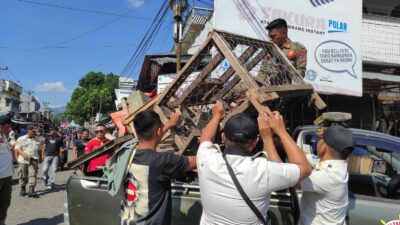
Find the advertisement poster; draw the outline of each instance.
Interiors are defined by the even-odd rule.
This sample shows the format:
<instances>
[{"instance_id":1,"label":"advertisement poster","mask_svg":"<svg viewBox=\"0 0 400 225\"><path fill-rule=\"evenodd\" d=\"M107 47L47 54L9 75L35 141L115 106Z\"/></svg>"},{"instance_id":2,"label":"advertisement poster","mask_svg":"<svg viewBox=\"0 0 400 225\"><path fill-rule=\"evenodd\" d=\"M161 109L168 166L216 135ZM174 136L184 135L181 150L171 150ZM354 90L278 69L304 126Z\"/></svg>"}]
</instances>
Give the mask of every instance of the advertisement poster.
<instances>
[{"instance_id":1,"label":"advertisement poster","mask_svg":"<svg viewBox=\"0 0 400 225\"><path fill-rule=\"evenodd\" d=\"M304 80L313 85L316 92L324 94L336 94L356 96L362 96L362 70L361 41L362 19L362 0L279 0L215 0L214 29L216 29L263 40L269 40L265 27L274 19L281 18L286 20L289 28L288 35L291 40L303 44L307 49L307 69Z\"/></svg>"}]
</instances>

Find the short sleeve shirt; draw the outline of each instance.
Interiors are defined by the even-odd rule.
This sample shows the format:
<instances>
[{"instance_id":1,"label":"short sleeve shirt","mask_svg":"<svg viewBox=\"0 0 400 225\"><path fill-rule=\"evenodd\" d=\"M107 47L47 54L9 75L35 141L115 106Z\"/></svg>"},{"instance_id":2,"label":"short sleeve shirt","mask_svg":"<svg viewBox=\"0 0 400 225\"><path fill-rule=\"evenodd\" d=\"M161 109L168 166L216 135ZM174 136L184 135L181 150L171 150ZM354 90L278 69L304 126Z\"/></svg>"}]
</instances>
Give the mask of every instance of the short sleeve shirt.
<instances>
[{"instance_id":1,"label":"short sleeve shirt","mask_svg":"<svg viewBox=\"0 0 400 225\"><path fill-rule=\"evenodd\" d=\"M78 148L77 149L77 155L78 157L84 154L85 149L88 142L88 140L80 139L77 140L76 139L74 143L74 147Z\"/></svg>"},{"instance_id":2,"label":"short sleeve shirt","mask_svg":"<svg viewBox=\"0 0 400 225\"><path fill-rule=\"evenodd\" d=\"M19 149L21 150L29 156L29 158L35 159L39 159L39 155L38 153L41 147L41 143L38 139L37 137L33 138L29 138L28 135L25 135L17 139L15 149ZM19 155L18 160L19 163L28 163L30 162L26 160L21 156L23 155Z\"/></svg>"},{"instance_id":3,"label":"short sleeve shirt","mask_svg":"<svg viewBox=\"0 0 400 225\"><path fill-rule=\"evenodd\" d=\"M115 152L111 152L97 157L91 160L90 159L88 171L90 172L95 171L100 169L100 167L104 167L108 159L111 158L114 153ZM90 152L96 148L101 146L110 141L107 139L105 139L102 141L96 138L94 138L88 142L85 149L85 153L89 153Z\"/></svg>"},{"instance_id":4,"label":"short sleeve shirt","mask_svg":"<svg viewBox=\"0 0 400 225\"><path fill-rule=\"evenodd\" d=\"M133 162L129 167L125 198L123 204L121 215L123 224L127 225L131 224L156 225L170 225L172 216L171 180L176 178L184 173L187 169L188 165L188 161L187 157L165 152L158 152L148 149L137 149Z\"/></svg>"},{"instance_id":5,"label":"short sleeve shirt","mask_svg":"<svg viewBox=\"0 0 400 225\"><path fill-rule=\"evenodd\" d=\"M197 155L197 167L201 192L201 199L203 207L203 212L201 220L201 224L262 224L248 206L239 193L230 176L218 145L213 144L210 142L203 142L200 146ZM255 158L250 156L246 156L233 154L227 154L227 159L243 189L261 213L266 216L268 211L271 192L284 189L293 186L298 182L300 174L300 170L298 166L294 164L289 164L272 162L263 157Z\"/></svg>"},{"instance_id":6,"label":"short sleeve shirt","mask_svg":"<svg viewBox=\"0 0 400 225\"><path fill-rule=\"evenodd\" d=\"M348 180L347 163L343 160L325 160L327 161L318 162L312 172L310 176L304 179L300 182L302 191L302 196L300 208L301 215L300 216L299 225L317 225L321 224L326 225L341 225L345 224L345 220L348 203L348 188L347 184Z\"/></svg>"},{"instance_id":7,"label":"short sleeve shirt","mask_svg":"<svg viewBox=\"0 0 400 225\"><path fill-rule=\"evenodd\" d=\"M44 142L46 146L45 145L46 156L57 156L60 154L60 150L63 146L63 143L61 139L62 138L49 136L47 137L46 137Z\"/></svg>"}]
</instances>

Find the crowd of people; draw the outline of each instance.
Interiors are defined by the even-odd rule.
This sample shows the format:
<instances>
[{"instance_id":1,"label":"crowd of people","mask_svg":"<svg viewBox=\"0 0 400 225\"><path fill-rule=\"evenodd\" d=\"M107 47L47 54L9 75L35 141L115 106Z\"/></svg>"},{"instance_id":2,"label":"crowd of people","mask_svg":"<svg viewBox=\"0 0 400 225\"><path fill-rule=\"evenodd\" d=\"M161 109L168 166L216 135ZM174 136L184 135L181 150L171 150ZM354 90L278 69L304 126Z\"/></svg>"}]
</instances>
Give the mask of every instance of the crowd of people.
<instances>
[{"instance_id":1,"label":"crowd of people","mask_svg":"<svg viewBox=\"0 0 400 225\"><path fill-rule=\"evenodd\" d=\"M167 124L162 123L158 114L150 110L138 113L133 121L138 142L137 148L128 169L121 209L121 224L171 224L172 210L171 181L189 171L197 169L203 209L201 224L268 224L268 214L271 192L293 187L303 190L302 200L300 206L300 216L299 225L331 224L340 225L345 224L348 201L348 190L347 186L348 176L346 160L354 146L354 137L350 131L338 125L322 129L317 147L317 156L307 157L287 132L282 115L278 112L261 112L256 119L244 112L228 118L222 131L219 130L221 121L225 116L225 110L221 102L217 101L212 110L212 118L203 130L199 142L197 156L184 156L166 152L157 152L156 150L166 132L178 124L180 113L172 113ZM43 160L43 173L44 183L52 189L56 188L57 162L65 156L65 141L56 128L52 128L48 136L39 136L36 128L28 125L26 133L15 140L10 133L11 119L5 115L0 117L0 225L4 224L11 197L11 177L13 172L12 159L17 160L19 165L18 170L20 196L26 196L26 186L28 186L28 197L37 197L35 190L39 165ZM283 20L279 19L266 26L270 37L282 50L300 74L304 76L307 58L307 50L299 43L291 41L287 35L287 23ZM91 139L89 131L85 130L74 137L73 155L79 157L110 141L110 133L104 124L98 124L95 128L95 137ZM91 160L80 169L88 175L102 176L105 163L115 152L111 152ZM277 150L275 138L278 138L287 159L282 159ZM261 140L264 151L255 154L254 149ZM222 143L215 142L219 132Z\"/></svg>"},{"instance_id":2,"label":"crowd of people","mask_svg":"<svg viewBox=\"0 0 400 225\"><path fill-rule=\"evenodd\" d=\"M348 176L346 160L354 146L354 138L352 132L338 124L320 130L316 156L307 157L291 137L285 127L283 118L279 112L261 112L256 120L248 114L242 113L230 117L220 134L222 143L218 144L214 142L222 120L225 116L225 110L221 102L217 101L212 111L212 118L202 131L197 156L184 156L163 152L157 152L156 149L166 131L177 124L179 113L173 113L169 122L164 127L157 113L149 110L139 113L134 120L137 137L139 142L132 163L129 167L124 200L122 204L121 224L171 224L171 181L189 171L197 169L199 181L203 211L200 224L268 224L268 213L271 192L295 187L303 191L300 212L299 225L320 224L345 224L348 201L348 190L347 186ZM274 136L278 136L288 161L281 159L274 143ZM254 149L259 141L262 141L264 151L255 154Z\"/></svg>"},{"instance_id":3,"label":"crowd of people","mask_svg":"<svg viewBox=\"0 0 400 225\"><path fill-rule=\"evenodd\" d=\"M14 165L17 164L16 172L18 176L20 190L19 195L21 197L27 196L30 198L35 198L40 197L35 190L37 184L39 167L41 163L43 174L41 174L45 186L52 190L57 189L57 171L63 169L68 159L68 150L71 146L73 155L76 158L84 154L93 149L96 145L98 140L103 140L102 137L110 132L104 132L106 126L100 125L96 126L104 128L100 131L96 131L96 137L92 140L89 130L84 129L79 132L75 130L68 134L64 129L54 126L48 128L48 133L44 133L45 130L41 124L32 124L21 126L12 122L12 118L10 114L0 115L0 213L0 225L5 224L7 210L11 202L12 178L14 171ZM104 143L108 141L108 139L104 139ZM89 150L86 148L89 142Z\"/></svg>"}]
</instances>

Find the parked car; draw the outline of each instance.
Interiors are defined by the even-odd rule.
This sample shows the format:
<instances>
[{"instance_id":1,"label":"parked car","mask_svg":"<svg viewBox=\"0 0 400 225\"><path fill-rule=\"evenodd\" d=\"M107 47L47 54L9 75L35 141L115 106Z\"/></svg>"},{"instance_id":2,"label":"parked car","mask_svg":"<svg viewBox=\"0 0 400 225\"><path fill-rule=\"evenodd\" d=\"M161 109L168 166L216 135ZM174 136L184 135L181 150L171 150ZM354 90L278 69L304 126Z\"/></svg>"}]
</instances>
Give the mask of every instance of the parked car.
<instances>
[{"instance_id":1,"label":"parked car","mask_svg":"<svg viewBox=\"0 0 400 225\"><path fill-rule=\"evenodd\" d=\"M400 166L400 138L365 130L351 129L355 135L357 148L349 159L350 178L349 183L350 194L347 220L349 225L375 225L382 224L381 221L390 221L398 218L400 211L399 189L400 180L399 176ZM120 223L119 219L121 196L111 197L107 192L107 181L103 178L78 176L74 175L69 178L67 185L64 217L66 225L100 225L104 224L111 225ZM184 178L180 181L176 181L172 183L173 197L173 212L172 225L194 225L199 224L202 211L199 186L197 180ZM296 225L299 215L299 204L302 192L289 189L271 193L270 212L271 224L290 225ZM307 152L315 152L315 126L307 126L296 129L293 136L299 146ZM369 163L357 165L361 160ZM194 180L189 183L184 180Z\"/></svg>"},{"instance_id":2,"label":"parked car","mask_svg":"<svg viewBox=\"0 0 400 225\"><path fill-rule=\"evenodd\" d=\"M356 146L348 160L349 180L348 184L350 194L349 198L348 217L348 224L352 225L363 224L382 224L381 220L388 221L399 219L400 207L400 138L381 133L358 129L350 129L354 134L356 142ZM316 153L316 126L305 126L295 130L293 136L301 148L308 153ZM299 200L301 197L301 191L298 192Z\"/></svg>"}]
</instances>

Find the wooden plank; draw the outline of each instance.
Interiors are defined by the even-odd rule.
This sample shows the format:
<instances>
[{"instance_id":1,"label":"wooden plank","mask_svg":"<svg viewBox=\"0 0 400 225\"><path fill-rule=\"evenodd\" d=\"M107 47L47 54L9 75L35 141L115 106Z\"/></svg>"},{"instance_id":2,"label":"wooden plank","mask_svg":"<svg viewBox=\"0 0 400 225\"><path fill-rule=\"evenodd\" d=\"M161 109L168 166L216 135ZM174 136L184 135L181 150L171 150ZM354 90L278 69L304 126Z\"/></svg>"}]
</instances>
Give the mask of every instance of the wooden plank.
<instances>
[{"instance_id":1,"label":"wooden plank","mask_svg":"<svg viewBox=\"0 0 400 225\"><path fill-rule=\"evenodd\" d=\"M254 88L258 88L258 86L256 82L251 78L251 76L247 70L242 66L237 57L233 54L232 49L228 46L227 42L217 33L215 31L212 35L213 40L218 48L228 60L233 68L236 72L241 78L242 81L246 84L248 89Z\"/></svg>"},{"instance_id":2,"label":"wooden plank","mask_svg":"<svg viewBox=\"0 0 400 225\"><path fill-rule=\"evenodd\" d=\"M168 123L169 121L169 120L165 115L162 110L158 105L155 105L153 109L157 114L159 114L161 120L164 125ZM161 142L165 141L166 139L172 135L171 131L169 131L171 130L167 131L164 135L161 140Z\"/></svg>"},{"instance_id":3,"label":"wooden plank","mask_svg":"<svg viewBox=\"0 0 400 225\"><path fill-rule=\"evenodd\" d=\"M317 109L321 110L327 107L325 103L320 97L317 93L314 92L311 97L312 99L312 101L317 108Z\"/></svg>"},{"instance_id":4,"label":"wooden plank","mask_svg":"<svg viewBox=\"0 0 400 225\"><path fill-rule=\"evenodd\" d=\"M237 37L240 37L240 39L244 44L251 45L260 45L258 46L272 45L273 43L269 41L264 41L259 39L255 39L255 38L243 35L239 36L238 35L238 34L233 33L221 30L215 29L214 28L214 32L218 33L221 35L226 36L224 35L229 35Z\"/></svg>"},{"instance_id":5,"label":"wooden plank","mask_svg":"<svg viewBox=\"0 0 400 225\"><path fill-rule=\"evenodd\" d=\"M257 49L251 46L239 57L239 61L242 63L246 62L257 50ZM220 79L222 82L226 82L235 72L235 70L231 67L229 67L229 69L223 73Z\"/></svg>"},{"instance_id":6,"label":"wooden plank","mask_svg":"<svg viewBox=\"0 0 400 225\"><path fill-rule=\"evenodd\" d=\"M275 92L272 92L268 93L258 93L258 98L257 96L258 101L262 104L265 104L266 102L273 101L279 98L278 94Z\"/></svg>"},{"instance_id":7,"label":"wooden plank","mask_svg":"<svg viewBox=\"0 0 400 225\"><path fill-rule=\"evenodd\" d=\"M230 81L229 80L227 87L226 87L219 91L216 95L216 99L218 99L222 98L225 94L229 92L231 88L232 88L240 81L240 77L238 76L237 76ZM252 60L246 67L247 70L250 71L260 62L262 58L264 58L267 54L268 53L264 50L263 50L253 59Z\"/></svg>"},{"instance_id":8,"label":"wooden plank","mask_svg":"<svg viewBox=\"0 0 400 225\"><path fill-rule=\"evenodd\" d=\"M219 79L208 78L204 80L204 83L207 84L217 84L221 85L224 83Z\"/></svg>"},{"instance_id":9,"label":"wooden plank","mask_svg":"<svg viewBox=\"0 0 400 225\"><path fill-rule=\"evenodd\" d=\"M271 111L268 106L265 106L260 103L258 99L258 94L256 90L257 89L251 89L246 93L249 99L252 104L256 109L259 113L267 111L267 112L271 113Z\"/></svg>"},{"instance_id":10,"label":"wooden plank","mask_svg":"<svg viewBox=\"0 0 400 225\"><path fill-rule=\"evenodd\" d=\"M313 90L313 86L309 84L300 84L296 85L281 85L265 86L261 87L261 90L265 92L287 92L307 90L311 91Z\"/></svg>"},{"instance_id":11,"label":"wooden plank","mask_svg":"<svg viewBox=\"0 0 400 225\"><path fill-rule=\"evenodd\" d=\"M190 134L183 146L180 147L178 153L178 154L182 155L188 148L192 147L198 143L198 137L202 136L201 135L201 132L199 130L195 129L190 133Z\"/></svg>"},{"instance_id":12,"label":"wooden plank","mask_svg":"<svg viewBox=\"0 0 400 225\"><path fill-rule=\"evenodd\" d=\"M122 137L119 137L105 144L94 149L88 153L85 154L67 163L67 167L71 169L76 168L83 164L83 163L87 162L92 159L100 156L110 152L114 150L119 147L126 142L131 140L135 137L129 134Z\"/></svg>"},{"instance_id":13,"label":"wooden plank","mask_svg":"<svg viewBox=\"0 0 400 225\"><path fill-rule=\"evenodd\" d=\"M146 110L151 108L160 100L161 96L162 95L158 95L152 99L144 105L134 112L129 115L122 123L125 125L127 125L132 122L134 118L138 113Z\"/></svg>"},{"instance_id":14,"label":"wooden plank","mask_svg":"<svg viewBox=\"0 0 400 225\"><path fill-rule=\"evenodd\" d=\"M219 53L214 57L213 57L211 61L205 66L195 80L191 82L191 83L177 99L172 104L171 102L171 106L176 107L177 107L183 102L184 102L189 95L196 92L194 90L200 87L203 81L222 61L225 57L220 53Z\"/></svg>"},{"instance_id":15,"label":"wooden plank","mask_svg":"<svg viewBox=\"0 0 400 225\"><path fill-rule=\"evenodd\" d=\"M121 104L125 114L125 118L127 118L130 114L131 113L129 108L127 106L126 98L122 98L121 100ZM137 137L136 132L132 121L131 123L127 124L129 132L135 136L133 137ZM119 136L123 136L123 134L125 133L121 132L120 131Z\"/></svg>"},{"instance_id":16,"label":"wooden plank","mask_svg":"<svg viewBox=\"0 0 400 225\"><path fill-rule=\"evenodd\" d=\"M209 96L217 91L216 89L218 89L222 87L222 83L221 85L216 85L211 88L202 98L201 100L204 102L205 100L206 102L208 98L209 100Z\"/></svg>"},{"instance_id":17,"label":"wooden plank","mask_svg":"<svg viewBox=\"0 0 400 225\"><path fill-rule=\"evenodd\" d=\"M192 56L182 69L177 73L177 75L171 83L161 94L160 98L159 98L157 103L159 104L160 102L164 100L164 99L175 86L176 85L181 85L182 82L190 75L190 71L188 71L193 62L200 60L202 59L198 59L202 57L200 57L207 49L208 45L210 45L212 40L212 35L210 35L203 43L199 48L196 53Z\"/></svg>"}]
</instances>

